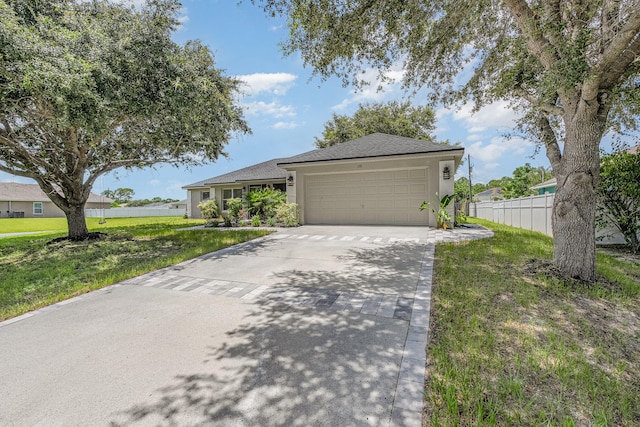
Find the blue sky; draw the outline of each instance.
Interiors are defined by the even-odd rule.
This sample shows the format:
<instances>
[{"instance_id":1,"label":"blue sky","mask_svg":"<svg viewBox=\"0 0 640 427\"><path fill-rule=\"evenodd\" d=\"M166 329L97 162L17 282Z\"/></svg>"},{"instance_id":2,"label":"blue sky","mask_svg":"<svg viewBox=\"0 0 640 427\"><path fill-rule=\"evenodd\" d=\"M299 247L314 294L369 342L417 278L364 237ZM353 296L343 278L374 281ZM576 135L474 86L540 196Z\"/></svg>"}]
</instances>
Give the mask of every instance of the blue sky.
<instances>
[{"instance_id":1,"label":"blue sky","mask_svg":"<svg viewBox=\"0 0 640 427\"><path fill-rule=\"evenodd\" d=\"M299 55L284 57L278 45L287 38L287 30L283 20L267 17L261 9L246 0L239 6L235 0L182 0L181 20L184 26L174 35L174 40L181 43L191 39L199 39L212 50L218 68L224 69L226 75L235 76L245 82L244 95L238 102L245 107L245 116L253 133L230 141L226 148L229 157L208 165L191 169L163 166L131 172L121 170L99 179L94 187L93 192L122 187L134 188L136 199L156 197L182 199L187 198L182 186L274 158L290 156L314 149L314 137L321 136L324 124L331 119L333 113L352 114L360 103L408 99L409 94L400 88L400 82L384 85L384 91L378 92L374 83L371 89L358 92L348 87L342 87L341 81L335 78L324 82L312 75L312 70L304 67ZM516 167L528 162L534 166L550 167L543 152L534 157L535 147L532 142L520 138L506 139L502 136L512 128L515 115L504 103L497 103L472 114L470 105L459 109L436 108L437 118L437 139L463 143L465 154L471 154L473 167L472 182L484 182L510 174ZM0 173L0 181L30 182L24 179ZM410 99L416 105L424 104L426 100L418 94ZM457 176L467 175L466 165L459 169ZM391 76L402 77L400 64ZM376 70L371 70L367 75L375 82Z\"/></svg>"}]
</instances>

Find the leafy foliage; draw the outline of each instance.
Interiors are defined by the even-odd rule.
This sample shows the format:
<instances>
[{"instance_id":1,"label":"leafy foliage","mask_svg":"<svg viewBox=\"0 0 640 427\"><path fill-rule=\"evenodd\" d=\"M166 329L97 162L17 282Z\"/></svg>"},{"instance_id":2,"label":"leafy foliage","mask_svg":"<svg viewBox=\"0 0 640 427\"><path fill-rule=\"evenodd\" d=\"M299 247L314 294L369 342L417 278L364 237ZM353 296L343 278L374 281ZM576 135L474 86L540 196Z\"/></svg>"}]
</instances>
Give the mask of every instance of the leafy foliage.
<instances>
[{"instance_id":1,"label":"leafy foliage","mask_svg":"<svg viewBox=\"0 0 640 427\"><path fill-rule=\"evenodd\" d=\"M322 139L316 138L315 144L319 148L323 148L362 137L377 132L423 140L434 141L432 133L435 128L435 115L432 108L425 106L414 107L408 102L401 103L397 101L392 101L385 104L381 103L375 103L361 104L358 109L352 116L333 114L332 119L325 124Z\"/></svg>"},{"instance_id":2,"label":"leafy foliage","mask_svg":"<svg viewBox=\"0 0 640 427\"><path fill-rule=\"evenodd\" d=\"M634 253L640 252L640 154L634 154L624 151L620 151L603 157L600 172L600 183L598 189L598 225L603 228L613 224L622 234Z\"/></svg>"},{"instance_id":3,"label":"leafy foliage","mask_svg":"<svg viewBox=\"0 0 640 427\"><path fill-rule=\"evenodd\" d=\"M200 202L197 206L201 211L202 218L209 220L220 217L220 210L217 203L214 199L204 201Z\"/></svg>"},{"instance_id":4,"label":"leafy foliage","mask_svg":"<svg viewBox=\"0 0 640 427\"><path fill-rule=\"evenodd\" d=\"M130 202L135 192L132 188L118 188L114 190L106 189L101 194L109 198L113 199L116 203L121 204Z\"/></svg>"},{"instance_id":5,"label":"leafy foliage","mask_svg":"<svg viewBox=\"0 0 640 427\"><path fill-rule=\"evenodd\" d=\"M0 1L0 171L34 179L55 204L67 214L70 236L79 237L88 234L83 214L83 208L94 182L100 175L118 168L141 168L160 163L179 165L198 165L224 154L223 147L233 133L249 131L239 108L234 103L239 81L224 76L215 68L211 50L197 41L189 41L183 47L172 41L171 35L178 27L177 14L181 5L176 0L153 0L138 8L111 1L37 0Z\"/></svg>"},{"instance_id":6,"label":"leafy foliage","mask_svg":"<svg viewBox=\"0 0 640 427\"><path fill-rule=\"evenodd\" d=\"M455 179L454 188L454 197L456 202L469 201L469 179L465 176Z\"/></svg>"},{"instance_id":7,"label":"leafy foliage","mask_svg":"<svg viewBox=\"0 0 640 427\"><path fill-rule=\"evenodd\" d=\"M285 227L297 227L299 224L299 206L295 203L284 203L277 207L275 219L276 217L277 222L281 222Z\"/></svg>"},{"instance_id":8,"label":"leafy foliage","mask_svg":"<svg viewBox=\"0 0 640 427\"><path fill-rule=\"evenodd\" d=\"M168 198L162 198L157 196L150 199L140 199L132 200L126 205L129 207L143 207L155 203L169 203L178 202L178 199Z\"/></svg>"},{"instance_id":9,"label":"leafy foliage","mask_svg":"<svg viewBox=\"0 0 640 427\"><path fill-rule=\"evenodd\" d=\"M261 219L265 220L275 215L276 209L277 206L286 202L286 195L284 192L268 187L265 188L253 190L245 195L245 199L249 215L253 216L257 216Z\"/></svg>"},{"instance_id":10,"label":"leafy foliage","mask_svg":"<svg viewBox=\"0 0 640 427\"><path fill-rule=\"evenodd\" d=\"M229 217L234 221L238 221L241 215L242 210L243 206L243 202L241 198L232 198L227 200L227 208Z\"/></svg>"},{"instance_id":11,"label":"leafy foliage","mask_svg":"<svg viewBox=\"0 0 640 427\"><path fill-rule=\"evenodd\" d=\"M546 180L549 173L544 169L536 168L527 163L523 166L518 166L513 172L513 177L507 179L502 183L503 193L504 197L508 199L529 196L534 194L534 191L530 188Z\"/></svg>"},{"instance_id":12,"label":"leafy foliage","mask_svg":"<svg viewBox=\"0 0 640 427\"><path fill-rule=\"evenodd\" d=\"M324 78L335 75L361 88L369 84L367 69L376 68L382 81L401 64L405 86L428 90L431 99L448 105L471 100L476 109L500 99L521 111L520 131L544 146L558 183L552 216L554 227L554 260L565 275L595 281L595 192L598 178L600 141L607 130L635 129L637 115L640 111L640 61L640 0L605 1L499 0L372 1L368 0L337 1L254 0L262 4L267 13L286 15L290 32L284 51L289 54L300 52L303 61Z\"/></svg>"},{"instance_id":13,"label":"leafy foliage","mask_svg":"<svg viewBox=\"0 0 640 427\"><path fill-rule=\"evenodd\" d=\"M429 208L436 217L437 228L442 228L446 229L448 223L452 220L447 210L447 208L451 203L454 199L454 195L444 195L439 201L438 207L433 207L431 202L424 201L419 208L420 212L426 209ZM437 192L435 196L439 197Z\"/></svg>"}]
</instances>

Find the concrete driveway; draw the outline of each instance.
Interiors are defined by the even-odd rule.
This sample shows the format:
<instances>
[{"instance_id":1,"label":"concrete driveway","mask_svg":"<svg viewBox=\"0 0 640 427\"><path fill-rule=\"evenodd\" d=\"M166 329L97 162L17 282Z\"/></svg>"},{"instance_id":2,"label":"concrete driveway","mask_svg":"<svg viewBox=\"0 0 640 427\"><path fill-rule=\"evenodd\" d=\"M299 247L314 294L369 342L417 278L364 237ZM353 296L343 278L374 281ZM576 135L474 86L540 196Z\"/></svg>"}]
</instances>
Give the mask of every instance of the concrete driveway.
<instances>
[{"instance_id":1,"label":"concrete driveway","mask_svg":"<svg viewBox=\"0 0 640 427\"><path fill-rule=\"evenodd\" d=\"M121 426L138 425L161 426L298 426L325 425L340 426L421 425L422 399L434 241L487 237L487 230L471 229L447 233L424 228L354 227L304 227L286 230L60 303L0 324L0 425L15 426Z\"/></svg>"}]
</instances>

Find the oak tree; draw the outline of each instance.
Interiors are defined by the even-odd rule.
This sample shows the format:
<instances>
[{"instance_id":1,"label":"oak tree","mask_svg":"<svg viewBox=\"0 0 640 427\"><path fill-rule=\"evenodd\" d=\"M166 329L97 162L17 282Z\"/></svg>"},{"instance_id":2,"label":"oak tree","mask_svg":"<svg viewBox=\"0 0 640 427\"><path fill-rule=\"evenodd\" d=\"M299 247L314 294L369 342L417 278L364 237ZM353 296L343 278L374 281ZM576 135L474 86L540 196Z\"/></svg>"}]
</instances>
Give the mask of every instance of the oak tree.
<instances>
[{"instance_id":1,"label":"oak tree","mask_svg":"<svg viewBox=\"0 0 640 427\"><path fill-rule=\"evenodd\" d=\"M340 115L334 113L332 119L325 124L322 139L316 138L315 144L319 148L325 148L340 143L356 139L372 133L382 133L422 140L435 141L432 133L435 128L435 115L432 108L427 106L413 106L408 102L391 101L386 103L371 103L361 104L353 115Z\"/></svg>"},{"instance_id":2,"label":"oak tree","mask_svg":"<svg viewBox=\"0 0 640 427\"><path fill-rule=\"evenodd\" d=\"M69 238L82 239L89 236L84 215L84 206L97 177L118 168L144 168L160 163L176 165L198 165L224 154L223 146L234 133L248 131L241 109L234 104L240 83L226 76L216 69L211 51L196 40L180 45L171 40L171 35L178 27L177 14L181 5L173 0L150 0L139 8L105 0L80 1L70 0L0 0L0 171L33 179L67 217Z\"/></svg>"},{"instance_id":3,"label":"oak tree","mask_svg":"<svg viewBox=\"0 0 640 427\"><path fill-rule=\"evenodd\" d=\"M543 145L558 182L552 217L554 236L554 261L564 274L590 281L595 280L595 211L600 162L599 148L602 137L610 129L634 128L640 107L639 75L640 67L640 0L388 0L318 1L296 0L252 0L261 3L269 14L287 16L290 37L283 46L286 53L299 51L304 61L323 77L337 75L347 83L361 84L362 70L375 67L383 75L399 62L403 63L405 85L410 87L431 89L432 100L448 104L468 100L477 108L500 99L509 100L513 107L523 110L520 129Z\"/></svg>"}]
</instances>

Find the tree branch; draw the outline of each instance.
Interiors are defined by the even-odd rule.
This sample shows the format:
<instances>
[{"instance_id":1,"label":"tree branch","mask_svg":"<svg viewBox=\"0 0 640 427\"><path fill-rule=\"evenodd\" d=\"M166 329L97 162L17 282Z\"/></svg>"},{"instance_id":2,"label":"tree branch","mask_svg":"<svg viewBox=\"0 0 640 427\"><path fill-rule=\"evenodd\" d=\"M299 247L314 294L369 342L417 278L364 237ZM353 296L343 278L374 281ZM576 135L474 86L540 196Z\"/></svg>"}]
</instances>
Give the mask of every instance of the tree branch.
<instances>
[{"instance_id":1,"label":"tree branch","mask_svg":"<svg viewBox=\"0 0 640 427\"><path fill-rule=\"evenodd\" d=\"M555 115L562 116L565 112L563 108L550 102L546 102L542 101L522 88L514 88L514 93L518 96L524 99L534 106L549 114Z\"/></svg>"},{"instance_id":2,"label":"tree branch","mask_svg":"<svg viewBox=\"0 0 640 427\"><path fill-rule=\"evenodd\" d=\"M609 88L617 84L622 80L624 80L635 71L631 65L640 58L640 33L621 54L619 60L612 65L611 71L604 75L601 80L601 87L605 88Z\"/></svg>"},{"instance_id":3,"label":"tree branch","mask_svg":"<svg viewBox=\"0 0 640 427\"><path fill-rule=\"evenodd\" d=\"M558 144L556 136L547 117L542 114L538 115L538 124L542 141L545 145L546 149L546 154L551 164L555 173L559 170L562 157L561 151Z\"/></svg>"},{"instance_id":4,"label":"tree branch","mask_svg":"<svg viewBox=\"0 0 640 427\"><path fill-rule=\"evenodd\" d=\"M537 58L547 71L551 69L559 59L557 52L549 42L549 41L542 36L543 32L536 23L536 16L525 0L504 0L505 4L510 11L523 35L526 41L529 52Z\"/></svg>"},{"instance_id":5,"label":"tree branch","mask_svg":"<svg viewBox=\"0 0 640 427\"><path fill-rule=\"evenodd\" d=\"M35 178L37 174L32 174L27 171L17 170L19 169L14 169L4 165L0 164L0 171L8 173L13 175L25 177L30 178Z\"/></svg>"},{"instance_id":6,"label":"tree branch","mask_svg":"<svg viewBox=\"0 0 640 427\"><path fill-rule=\"evenodd\" d=\"M626 68L637 58L640 52L640 43L638 39L640 36L640 8L633 9L621 29L612 39L608 47L604 50L602 58L593 68L593 74L598 80L610 82L617 82Z\"/></svg>"}]
</instances>

